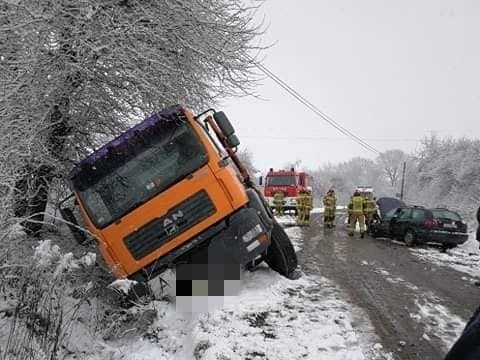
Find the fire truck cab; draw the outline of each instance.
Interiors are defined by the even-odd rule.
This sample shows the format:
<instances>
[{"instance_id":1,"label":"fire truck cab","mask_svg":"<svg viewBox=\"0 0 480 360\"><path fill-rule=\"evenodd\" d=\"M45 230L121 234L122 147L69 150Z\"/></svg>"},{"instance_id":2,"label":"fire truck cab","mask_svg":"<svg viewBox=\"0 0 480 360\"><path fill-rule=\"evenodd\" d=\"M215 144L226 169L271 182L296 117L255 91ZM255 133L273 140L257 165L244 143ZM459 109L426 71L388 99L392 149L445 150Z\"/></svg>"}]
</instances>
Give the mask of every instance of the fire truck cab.
<instances>
[{"instance_id":1,"label":"fire truck cab","mask_svg":"<svg viewBox=\"0 0 480 360\"><path fill-rule=\"evenodd\" d=\"M359 193L360 191L361 196L365 198L372 199L373 199L374 195L374 190L372 186L368 186L360 185L356 187L356 189Z\"/></svg>"},{"instance_id":2,"label":"fire truck cab","mask_svg":"<svg viewBox=\"0 0 480 360\"><path fill-rule=\"evenodd\" d=\"M265 177L264 188L264 195L268 202L270 207L274 207L273 197L276 192L283 192L285 203L284 208L286 212L291 210L296 211L296 198L302 190L305 190L311 186L311 177L305 172L297 172L293 167L289 170L275 170L271 167Z\"/></svg>"}]
</instances>

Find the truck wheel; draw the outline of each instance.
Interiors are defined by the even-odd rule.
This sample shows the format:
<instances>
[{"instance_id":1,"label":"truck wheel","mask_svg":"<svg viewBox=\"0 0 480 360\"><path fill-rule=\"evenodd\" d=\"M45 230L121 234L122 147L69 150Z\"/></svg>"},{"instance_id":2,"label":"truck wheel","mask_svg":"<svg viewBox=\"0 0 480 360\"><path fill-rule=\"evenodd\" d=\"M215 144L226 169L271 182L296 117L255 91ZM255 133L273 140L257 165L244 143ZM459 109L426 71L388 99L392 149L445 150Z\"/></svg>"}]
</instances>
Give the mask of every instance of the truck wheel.
<instances>
[{"instance_id":1,"label":"truck wheel","mask_svg":"<svg viewBox=\"0 0 480 360\"><path fill-rule=\"evenodd\" d=\"M280 225L274 221L271 238L271 243L267 251L267 254L265 260L272 270L273 270L288 278L291 278L298 264L296 254L293 246L288 236Z\"/></svg>"}]
</instances>

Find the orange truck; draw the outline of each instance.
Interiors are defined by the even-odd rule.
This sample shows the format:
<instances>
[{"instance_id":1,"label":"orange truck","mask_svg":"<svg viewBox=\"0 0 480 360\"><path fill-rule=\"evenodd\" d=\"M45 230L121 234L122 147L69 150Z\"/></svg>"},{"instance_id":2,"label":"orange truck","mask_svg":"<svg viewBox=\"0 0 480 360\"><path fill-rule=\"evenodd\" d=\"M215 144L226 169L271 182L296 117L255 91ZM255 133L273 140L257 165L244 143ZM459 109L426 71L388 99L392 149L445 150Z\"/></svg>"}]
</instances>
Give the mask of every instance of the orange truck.
<instances>
[{"instance_id":1,"label":"orange truck","mask_svg":"<svg viewBox=\"0 0 480 360\"><path fill-rule=\"evenodd\" d=\"M96 238L101 255L115 276L144 282L179 263L189 262L201 251L208 251L210 261L227 263L239 267L253 267L264 261L274 270L290 278L297 266L297 258L289 238L276 221L261 192L257 190L236 153L239 142L232 125L224 113L210 109L196 116L185 106L176 105L156 113L129 129L88 156L71 170L68 179L74 201L63 200L60 205L61 213L79 242L85 239L73 211L67 204L74 203L90 233Z\"/></svg>"}]
</instances>

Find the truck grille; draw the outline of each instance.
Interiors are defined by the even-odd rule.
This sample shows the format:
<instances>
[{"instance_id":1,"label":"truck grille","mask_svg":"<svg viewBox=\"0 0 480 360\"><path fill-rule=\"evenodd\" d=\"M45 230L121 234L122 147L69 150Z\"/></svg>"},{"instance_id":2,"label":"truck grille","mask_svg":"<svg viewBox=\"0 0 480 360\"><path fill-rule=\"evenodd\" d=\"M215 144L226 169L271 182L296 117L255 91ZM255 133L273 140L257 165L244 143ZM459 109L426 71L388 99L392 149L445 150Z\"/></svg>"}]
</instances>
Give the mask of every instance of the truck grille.
<instances>
[{"instance_id":1,"label":"truck grille","mask_svg":"<svg viewBox=\"0 0 480 360\"><path fill-rule=\"evenodd\" d=\"M124 238L124 243L135 259L138 260L149 254L170 240L214 213L215 209L213 204L205 191L201 191L192 196L169 211L165 217L155 219L138 230L130 234Z\"/></svg>"}]
</instances>

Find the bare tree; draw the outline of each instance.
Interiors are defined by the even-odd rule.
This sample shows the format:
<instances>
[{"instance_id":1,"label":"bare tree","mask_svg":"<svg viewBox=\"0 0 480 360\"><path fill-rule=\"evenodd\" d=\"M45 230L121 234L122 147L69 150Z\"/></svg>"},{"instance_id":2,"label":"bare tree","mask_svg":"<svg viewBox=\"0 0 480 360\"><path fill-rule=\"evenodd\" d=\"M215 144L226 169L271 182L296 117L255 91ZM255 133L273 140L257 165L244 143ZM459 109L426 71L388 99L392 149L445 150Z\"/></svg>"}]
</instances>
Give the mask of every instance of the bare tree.
<instances>
[{"instance_id":1,"label":"bare tree","mask_svg":"<svg viewBox=\"0 0 480 360\"><path fill-rule=\"evenodd\" d=\"M396 187L401 176L402 163L406 160L407 155L401 150L389 150L382 153L378 156L377 161L383 168L392 188Z\"/></svg>"},{"instance_id":2,"label":"bare tree","mask_svg":"<svg viewBox=\"0 0 480 360\"><path fill-rule=\"evenodd\" d=\"M3 152L0 156L0 189L3 205L14 202L16 216L27 217L44 211L49 187L54 177L62 175L79 157L92 150L101 139L112 136L129 125L131 121L171 104L184 103L195 109L210 106L222 97L250 93L257 79L255 63L251 60L260 49L255 41L261 33L261 25L255 24L253 18L256 7L249 7L239 0L86 0L38 1L16 0L0 0L0 95L2 100L0 110L0 131ZM42 220L41 214L33 220Z\"/></svg>"}]
</instances>

